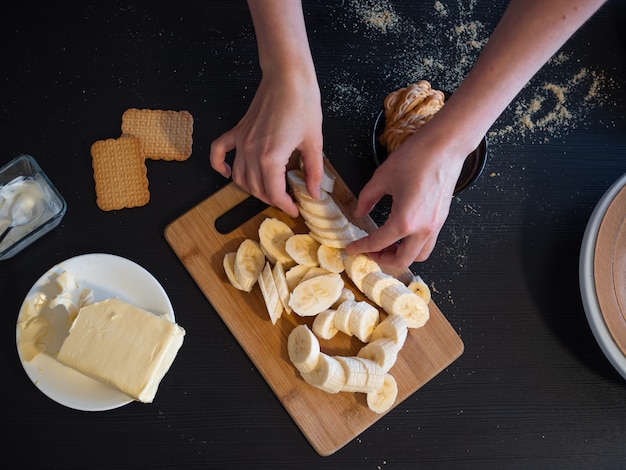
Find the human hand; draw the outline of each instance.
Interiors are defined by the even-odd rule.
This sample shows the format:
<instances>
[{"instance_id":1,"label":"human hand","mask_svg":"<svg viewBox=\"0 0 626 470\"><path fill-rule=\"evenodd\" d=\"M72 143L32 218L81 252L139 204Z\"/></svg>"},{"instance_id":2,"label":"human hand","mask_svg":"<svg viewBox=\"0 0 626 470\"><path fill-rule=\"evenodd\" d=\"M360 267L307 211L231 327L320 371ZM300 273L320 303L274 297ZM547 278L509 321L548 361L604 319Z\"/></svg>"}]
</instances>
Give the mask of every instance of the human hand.
<instances>
[{"instance_id":1,"label":"human hand","mask_svg":"<svg viewBox=\"0 0 626 470\"><path fill-rule=\"evenodd\" d=\"M355 216L362 217L369 213L380 199L385 195L393 197L390 215L384 224L370 235L354 242L345 249L349 253L367 253L381 265L406 267L415 261L424 261L430 256L442 227L448 215L456 182L459 176L466 152L450 143L449 135L438 136L436 132L428 132L428 126L424 126L420 131L409 138L379 166L372 177L359 194Z\"/></svg>"},{"instance_id":2,"label":"human hand","mask_svg":"<svg viewBox=\"0 0 626 470\"><path fill-rule=\"evenodd\" d=\"M322 115L319 89L316 80L294 74L275 73L264 75L247 113L236 126L213 141L210 152L210 161L212 168L227 178L232 176L233 181L242 189L266 203L277 207L294 218L298 215L297 206L286 191L285 169L294 150L300 150L306 176L307 187L311 195L316 198L320 196L320 184L323 172L322 147ZM232 170L226 162L226 153L236 149Z\"/></svg>"}]
</instances>

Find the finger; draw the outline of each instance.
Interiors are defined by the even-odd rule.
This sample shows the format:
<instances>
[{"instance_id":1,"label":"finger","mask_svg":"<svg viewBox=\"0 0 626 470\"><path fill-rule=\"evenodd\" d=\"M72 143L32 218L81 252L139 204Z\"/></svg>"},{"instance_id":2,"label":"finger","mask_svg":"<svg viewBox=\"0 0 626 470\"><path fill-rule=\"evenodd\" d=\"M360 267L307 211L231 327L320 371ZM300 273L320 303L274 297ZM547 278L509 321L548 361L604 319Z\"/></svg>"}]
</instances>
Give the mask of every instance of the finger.
<instances>
[{"instance_id":1,"label":"finger","mask_svg":"<svg viewBox=\"0 0 626 470\"><path fill-rule=\"evenodd\" d=\"M396 231L394 224L390 217L384 225L377 229L368 236L355 241L350 244L346 247L346 254L370 253L379 252L388 249L405 235Z\"/></svg>"},{"instance_id":2,"label":"finger","mask_svg":"<svg viewBox=\"0 0 626 470\"><path fill-rule=\"evenodd\" d=\"M304 168L306 185L309 193L314 199L319 199L321 196L321 185L324 169L323 154L321 148L302 149L302 160Z\"/></svg>"},{"instance_id":3,"label":"finger","mask_svg":"<svg viewBox=\"0 0 626 470\"><path fill-rule=\"evenodd\" d=\"M233 172L230 167L225 161L227 153L235 148L234 129L223 134L212 142L210 148L210 164L212 168L223 176L229 178Z\"/></svg>"},{"instance_id":4,"label":"finger","mask_svg":"<svg viewBox=\"0 0 626 470\"><path fill-rule=\"evenodd\" d=\"M286 191L286 185L285 172L277 169L266 174L263 182L264 186L264 191L267 200L266 202L273 206L277 207L292 217L297 217L299 213L296 205L292 198Z\"/></svg>"},{"instance_id":5,"label":"finger","mask_svg":"<svg viewBox=\"0 0 626 470\"><path fill-rule=\"evenodd\" d=\"M377 178L375 174L366 184L361 191L357 199L357 206L353 214L357 217L363 217L371 212L376 204L386 193L378 183L381 178Z\"/></svg>"},{"instance_id":6,"label":"finger","mask_svg":"<svg viewBox=\"0 0 626 470\"><path fill-rule=\"evenodd\" d=\"M408 267L414 262L419 262L424 261L429 257L433 250L436 242L436 236L432 236L427 238L413 236L409 236L396 245L394 250L387 250L380 252L378 261L381 265L403 267Z\"/></svg>"}]
</instances>

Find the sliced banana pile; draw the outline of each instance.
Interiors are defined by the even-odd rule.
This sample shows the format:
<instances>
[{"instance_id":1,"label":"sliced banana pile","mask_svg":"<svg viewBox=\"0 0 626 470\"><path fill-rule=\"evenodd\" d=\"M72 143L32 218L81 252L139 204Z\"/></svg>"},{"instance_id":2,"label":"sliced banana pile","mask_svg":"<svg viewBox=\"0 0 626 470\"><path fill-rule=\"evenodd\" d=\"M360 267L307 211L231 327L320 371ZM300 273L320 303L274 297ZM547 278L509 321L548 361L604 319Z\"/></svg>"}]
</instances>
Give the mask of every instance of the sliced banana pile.
<instances>
[{"instance_id":1,"label":"sliced banana pile","mask_svg":"<svg viewBox=\"0 0 626 470\"><path fill-rule=\"evenodd\" d=\"M397 382L390 372L407 337L408 328L420 328L429 318L428 304L431 294L428 286L418 275L407 285L383 271L373 259L366 255L346 255L344 248L353 241L368 234L350 222L331 196L335 177L327 173L324 177L322 196L316 200L308 194L302 169L287 172L287 179L309 233L295 233L287 223L272 217L264 219L258 230L258 240L245 239L235 252L225 254L223 265L227 278L234 287L245 292L251 292L255 284L259 285L272 324L276 324L284 313L313 318L311 328L304 324L297 325L288 336L288 351L290 360L307 383L328 393L348 392L365 393L368 407L378 414L390 409L396 401L398 390ZM329 340L339 333L355 337L364 344L355 356L331 356L321 351L319 339ZM344 272L352 283L369 301L357 300L354 292L341 276ZM378 306L386 313L383 321Z\"/></svg>"}]
</instances>

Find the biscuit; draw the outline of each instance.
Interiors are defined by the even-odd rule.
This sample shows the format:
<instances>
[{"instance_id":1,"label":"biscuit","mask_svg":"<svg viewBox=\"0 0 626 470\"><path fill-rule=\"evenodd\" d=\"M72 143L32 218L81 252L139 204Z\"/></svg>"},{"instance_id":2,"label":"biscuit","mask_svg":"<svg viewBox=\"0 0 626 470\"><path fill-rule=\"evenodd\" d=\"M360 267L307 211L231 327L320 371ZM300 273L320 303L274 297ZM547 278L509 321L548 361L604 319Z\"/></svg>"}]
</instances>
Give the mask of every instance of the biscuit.
<instances>
[{"instance_id":1,"label":"biscuit","mask_svg":"<svg viewBox=\"0 0 626 470\"><path fill-rule=\"evenodd\" d=\"M99 208L105 211L141 206L147 204L150 198L145 158L140 139L133 136L122 136L115 139L100 140L93 143L90 149L95 182L96 202Z\"/></svg>"},{"instance_id":2,"label":"biscuit","mask_svg":"<svg viewBox=\"0 0 626 470\"><path fill-rule=\"evenodd\" d=\"M191 156L192 148L193 116L187 111L155 110L130 108L123 113L121 126L122 134L135 136L140 139L145 157L152 160L183 161Z\"/></svg>"},{"instance_id":3,"label":"biscuit","mask_svg":"<svg viewBox=\"0 0 626 470\"><path fill-rule=\"evenodd\" d=\"M395 91L388 94L384 101L385 128L378 141L387 148L388 153L392 152L407 138L418 130L431 119L444 105L445 97L443 91L432 89L429 81L421 80L420 81Z\"/></svg>"}]
</instances>

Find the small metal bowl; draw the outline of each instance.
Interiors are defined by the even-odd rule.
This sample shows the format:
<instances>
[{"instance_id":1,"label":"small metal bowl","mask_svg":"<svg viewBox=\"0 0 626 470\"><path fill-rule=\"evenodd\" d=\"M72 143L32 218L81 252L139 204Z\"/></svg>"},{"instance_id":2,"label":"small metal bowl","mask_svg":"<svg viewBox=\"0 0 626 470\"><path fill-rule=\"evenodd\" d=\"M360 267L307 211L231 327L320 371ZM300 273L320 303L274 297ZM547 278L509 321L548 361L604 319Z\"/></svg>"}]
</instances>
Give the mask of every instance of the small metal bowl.
<instances>
[{"instance_id":1,"label":"small metal bowl","mask_svg":"<svg viewBox=\"0 0 626 470\"><path fill-rule=\"evenodd\" d=\"M10 258L54 228L59 225L67 209L67 203L46 175L33 157L28 155L20 155L0 168L0 188L18 179L33 180L39 184L45 198L45 207L41 216L31 223L25 226L15 227L11 232L0 244L0 261Z\"/></svg>"},{"instance_id":2,"label":"small metal bowl","mask_svg":"<svg viewBox=\"0 0 626 470\"><path fill-rule=\"evenodd\" d=\"M466 189L475 182L482 172L486 164L487 148L487 144L486 137L483 137L479 145L473 152L469 154L464 163L458 180L455 187L454 195L457 195ZM386 147L379 142L379 136L384 132L385 123L384 110L381 110L377 117L373 128L371 145L374 159L377 166L381 165L384 162L388 155Z\"/></svg>"}]
</instances>

